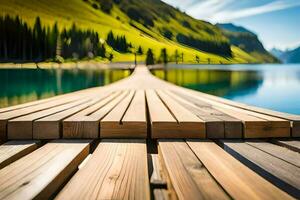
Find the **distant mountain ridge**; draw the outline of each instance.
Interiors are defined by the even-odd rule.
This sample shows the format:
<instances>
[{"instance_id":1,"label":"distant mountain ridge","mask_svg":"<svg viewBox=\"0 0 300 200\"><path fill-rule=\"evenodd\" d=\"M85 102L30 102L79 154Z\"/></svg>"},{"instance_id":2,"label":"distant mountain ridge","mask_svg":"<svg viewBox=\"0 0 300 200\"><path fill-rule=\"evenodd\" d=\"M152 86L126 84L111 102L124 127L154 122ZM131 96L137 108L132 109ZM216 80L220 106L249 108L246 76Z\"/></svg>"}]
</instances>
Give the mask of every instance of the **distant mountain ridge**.
<instances>
[{"instance_id":1,"label":"distant mountain ridge","mask_svg":"<svg viewBox=\"0 0 300 200\"><path fill-rule=\"evenodd\" d=\"M231 23L228 23L224 24L217 24L215 25L222 29L225 36L230 40L231 44L235 45L237 46L251 55L256 58L265 62L274 63L280 62L281 61L271 54L266 50L256 34L245 28L240 26L237 26Z\"/></svg>"},{"instance_id":2,"label":"distant mountain ridge","mask_svg":"<svg viewBox=\"0 0 300 200\"><path fill-rule=\"evenodd\" d=\"M80 28L87 28L92 29L99 33L101 39L105 40L109 32L113 31L114 35L125 36L128 41L133 46L131 51L135 51L140 45L144 54L138 57L139 61L145 60L145 53L149 47L152 49L155 55L158 60L162 49L166 48L171 62L180 57L183 62L190 63L212 63L216 64L276 62L278 60L266 59L266 54L261 54L256 48L254 53L245 48L238 47L237 43L233 43L231 39L225 31L214 25L208 22L195 19L181 11L159 0L50 0L16 0L12 1L0 0L0 15L20 16L21 19L32 25L37 16L41 17L41 21L47 25L52 26L56 22L58 22L59 29L71 27L74 22ZM108 49L114 56L114 61L131 61L133 58L132 53L124 53L116 51L112 49ZM248 31L239 27L241 33Z\"/></svg>"},{"instance_id":3,"label":"distant mountain ridge","mask_svg":"<svg viewBox=\"0 0 300 200\"><path fill-rule=\"evenodd\" d=\"M279 59L284 63L300 63L300 47L297 47L297 48L290 50L283 51L275 48L271 49L270 53L271 53Z\"/></svg>"}]
</instances>

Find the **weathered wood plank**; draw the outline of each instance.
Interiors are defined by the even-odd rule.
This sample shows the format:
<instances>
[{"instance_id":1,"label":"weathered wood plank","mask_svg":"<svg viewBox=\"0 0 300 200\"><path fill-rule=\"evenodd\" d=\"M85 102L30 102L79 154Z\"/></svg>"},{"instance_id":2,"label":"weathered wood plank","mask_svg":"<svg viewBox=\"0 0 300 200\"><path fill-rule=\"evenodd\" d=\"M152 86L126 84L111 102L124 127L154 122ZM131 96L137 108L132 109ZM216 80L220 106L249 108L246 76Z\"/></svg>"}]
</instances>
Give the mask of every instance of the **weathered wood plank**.
<instances>
[{"instance_id":1,"label":"weathered wood plank","mask_svg":"<svg viewBox=\"0 0 300 200\"><path fill-rule=\"evenodd\" d=\"M63 121L63 138L99 138L100 130L100 120L108 114L120 101L128 95L127 91L121 93L117 92L100 102L74 115L68 118Z\"/></svg>"},{"instance_id":2,"label":"weathered wood plank","mask_svg":"<svg viewBox=\"0 0 300 200\"><path fill-rule=\"evenodd\" d=\"M54 114L79 106L82 104L86 103L90 100L88 99L84 98L81 100L72 102L48 109L27 115L13 119L8 121L7 133L8 139L33 139L33 122L38 119Z\"/></svg>"},{"instance_id":3,"label":"weathered wood plank","mask_svg":"<svg viewBox=\"0 0 300 200\"><path fill-rule=\"evenodd\" d=\"M191 140L190 139L186 141L196 155L201 161L205 166L209 172L216 180L226 191L233 199L271 199L269 200L278 199L294 199L270 183L239 162L213 142L209 141Z\"/></svg>"},{"instance_id":4,"label":"weathered wood plank","mask_svg":"<svg viewBox=\"0 0 300 200\"><path fill-rule=\"evenodd\" d=\"M153 188L166 188L167 184L166 178L163 176L162 171L162 167L159 158L160 157L156 154L151 154L150 156L152 169L152 173L150 178L150 182Z\"/></svg>"},{"instance_id":5,"label":"weathered wood plank","mask_svg":"<svg viewBox=\"0 0 300 200\"><path fill-rule=\"evenodd\" d=\"M1 169L26 155L37 149L39 141L10 141L3 144L0 147L0 169Z\"/></svg>"},{"instance_id":6,"label":"weathered wood plank","mask_svg":"<svg viewBox=\"0 0 300 200\"><path fill-rule=\"evenodd\" d=\"M138 90L135 92L133 91L121 102L105 117L101 120L100 125L100 137L103 138L147 138L147 130L146 109L145 96L144 91Z\"/></svg>"},{"instance_id":7,"label":"weathered wood plank","mask_svg":"<svg viewBox=\"0 0 300 200\"><path fill-rule=\"evenodd\" d=\"M208 137L209 138L222 138L222 136L226 138L242 138L243 134L243 126L242 121L218 110L212 107L213 106L207 103L183 94L175 90L171 91L178 96L179 96L184 99L185 99L187 105L187 102L194 107L196 107L195 114L201 118L201 116L205 116L206 117L208 116L213 117L213 122L216 118L217 119L223 122L223 126L224 130L220 133L220 127L218 132L216 129L216 123L212 123L209 127L208 124L206 129ZM190 110L195 110L193 109L192 109L190 105ZM211 137L210 135L211 132Z\"/></svg>"},{"instance_id":8,"label":"weathered wood plank","mask_svg":"<svg viewBox=\"0 0 300 200\"><path fill-rule=\"evenodd\" d=\"M300 140L275 140L276 139L272 140L273 143L283 146L299 153L300 153Z\"/></svg>"},{"instance_id":9,"label":"weathered wood plank","mask_svg":"<svg viewBox=\"0 0 300 200\"><path fill-rule=\"evenodd\" d=\"M77 168L80 163L89 153L89 141L56 140L49 143L40 148L28 155L18 160L6 167L0 170L0 199L49 199L72 174Z\"/></svg>"},{"instance_id":10,"label":"weathered wood plank","mask_svg":"<svg viewBox=\"0 0 300 200\"><path fill-rule=\"evenodd\" d=\"M163 162L163 165L167 174L169 178L168 186L171 185L176 194L179 199L185 199L189 200L198 199L230 199L227 195L209 173L203 165L198 159L186 143L182 140L161 140L160 138L159 142L159 153Z\"/></svg>"},{"instance_id":11,"label":"weathered wood plank","mask_svg":"<svg viewBox=\"0 0 300 200\"><path fill-rule=\"evenodd\" d=\"M145 140L113 140L104 139L100 143L84 167L79 170L58 195L56 199L92 199L150 199L149 184L147 165L147 153Z\"/></svg>"},{"instance_id":12,"label":"weathered wood plank","mask_svg":"<svg viewBox=\"0 0 300 200\"><path fill-rule=\"evenodd\" d=\"M300 168L293 165L256 148L244 142L238 141L233 141L221 140L221 142L224 146L224 149L239 160L256 172L277 186L291 195L298 198L300 197Z\"/></svg>"},{"instance_id":13,"label":"weathered wood plank","mask_svg":"<svg viewBox=\"0 0 300 200\"><path fill-rule=\"evenodd\" d=\"M219 102L204 98L199 95L191 94L191 92L185 92L184 94L189 98L193 98L197 100L205 102L209 104L214 108L226 114L243 121L244 127L244 138L257 138L278 137L290 137L290 122L287 120L258 113L251 111L246 110L232 106L220 103Z\"/></svg>"},{"instance_id":14,"label":"weathered wood plank","mask_svg":"<svg viewBox=\"0 0 300 200\"><path fill-rule=\"evenodd\" d=\"M0 113L0 139L2 138L6 139L7 130L7 126L8 120L12 119L29 114L47 109L54 108L54 107L69 103L76 100L76 98L79 98L75 95L73 95L71 96L66 98L48 102L43 104L40 104L28 107L22 108L23 109L13 110L8 112ZM23 139L29 139L27 138L20 138Z\"/></svg>"},{"instance_id":15,"label":"weathered wood plank","mask_svg":"<svg viewBox=\"0 0 300 200\"><path fill-rule=\"evenodd\" d=\"M246 143L267 153L273 156L283 160L300 168L300 154L291 150L287 148L276 145L271 143L258 140L253 141L251 140L247 141L246 142Z\"/></svg>"},{"instance_id":16,"label":"weathered wood plank","mask_svg":"<svg viewBox=\"0 0 300 200\"><path fill-rule=\"evenodd\" d=\"M103 92L98 96L94 98L88 100L88 101L66 110L60 112L34 121L33 124L33 139L58 139L61 137L62 133L62 120L63 120L73 115L73 117L77 113L83 110L85 111L91 108L94 109L94 107L98 107L99 104L103 106L103 102L102 100L106 101L110 101L111 100L111 96L113 97L115 96L110 94L112 93L105 93Z\"/></svg>"},{"instance_id":17,"label":"weathered wood plank","mask_svg":"<svg viewBox=\"0 0 300 200\"><path fill-rule=\"evenodd\" d=\"M271 116L287 120L289 120L291 125L292 131L291 130L292 136L293 137L300 137L300 116L287 113L280 112L267 109L248 105L238 102L233 101L215 96L187 89L181 88L182 89L190 92L196 95L200 95L204 97L205 98L224 104L230 105L239 108L250 111L256 112L262 114Z\"/></svg>"},{"instance_id":18,"label":"weathered wood plank","mask_svg":"<svg viewBox=\"0 0 300 200\"><path fill-rule=\"evenodd\" d=\"M204 121L200 119L195 115L167 96L160 91L158 92L160 97L152 90L148 90L146 93L148 108L150 117L151 125L151 134L152 138L205 138L205 125Z\"/></svg>"},{"instance_id":19,"label":"weathered wood plank","mask_svg":"<svg viewBox=\"0 0 300 200\"><path fill-rule=\"evenodd\" d=\"M153 192L154 200L168 200L170 199L168 191L165 189L154 189Z\"/></svg>"}]
</instances>

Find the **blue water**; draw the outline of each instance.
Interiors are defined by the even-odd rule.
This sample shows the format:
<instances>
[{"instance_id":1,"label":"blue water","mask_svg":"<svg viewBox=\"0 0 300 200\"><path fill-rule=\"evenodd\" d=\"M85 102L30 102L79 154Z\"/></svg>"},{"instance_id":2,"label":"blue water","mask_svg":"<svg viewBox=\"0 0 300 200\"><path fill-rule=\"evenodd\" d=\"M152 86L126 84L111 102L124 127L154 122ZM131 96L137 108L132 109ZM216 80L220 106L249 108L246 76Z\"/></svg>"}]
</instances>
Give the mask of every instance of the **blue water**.
<instances>
[{"instance_id":1,"label":"blue water","mask_svg":"<svg viewBox=\"0 0 300 200\"><path fill-rule=\"evenodd\" d=\"M159 71L155 71L154 74L169 81L179 85L197 90L219 96L236 101L252 105L289 113L296 114L300 114L300 64L262 64L260 65L179 65L169 65L167 72Z\"/></svg>"}]
</instances>

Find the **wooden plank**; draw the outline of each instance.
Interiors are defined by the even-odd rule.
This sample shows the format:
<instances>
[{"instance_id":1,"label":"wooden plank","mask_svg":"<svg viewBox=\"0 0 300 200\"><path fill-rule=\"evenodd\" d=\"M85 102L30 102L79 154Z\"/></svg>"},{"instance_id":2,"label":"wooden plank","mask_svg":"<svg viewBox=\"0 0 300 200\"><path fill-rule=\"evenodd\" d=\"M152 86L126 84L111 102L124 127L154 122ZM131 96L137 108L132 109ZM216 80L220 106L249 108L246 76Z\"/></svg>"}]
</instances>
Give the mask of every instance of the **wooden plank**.
<instances>
[{"instance_id":1,"label":"wooden plank","mask_svg":"<svg viewBox=\"0 0 300 200\"><path fill-rule=\"evenodd\" d=\"M300 141L298 140L274 140L276 139L272 140L273 143L283 146L292 150L296 152L300 153Z\"/></svg>"},{"instance_id":2,"label":"wooden plank","mask_svg":"<svg viewBox=\"0 0 300 200\"><path fill-rule=\"evenodd\" d=\"M145 140L132 140L134 139L113 140L104 139L100 143L85 166L77 172L58 195L56 199L104 199L150 199L149 185L147 163L147 153Z\"/></svg>"},{"instance_id":3,"label":"wooden plank","mask_svg":"<svg viewBox=\"0 0 300 200\"><path fill-rule=\"evenodd\" d=\"M184 99L186 98L182 97L170 92L167 92L167 94L177 101L187 109L194 113L196 115L201 119L205 121L206 127L206 132L207 138L241 138L242 136L242 122L239 120L217 110L213 108L209 104L202 102L198 102L195 104L189 99Z\"/></svg>"},{"instance_id":4,"label":"wooden plank","mask_svg":"<svg viewBox=\"0 0 300 200\"><path fill-rule=\"evenodd\" d=\"M106 116L101 120L100 125L100 137L103 138L147 138L147 130L146 109L145 96L144 91L138 90L135 92L133 91L121 102Z\"/></svg>"},{"instance_id":5,"label":"wooden plank","mask_svg":"<svg viewBox=\"0 0 300 200\"><path fill-rule=\"evenodd\" d=\"M153 192L154 200L168 200L170 199L168 191L165 189L154 189Z\"/></svg>"},{"instance_id":6,"label":"wooden plank","mask_svg":"<svg viewBox=\"0 0 300 200\"><path fill-rule=\"evenodd\" d=\"M7 136L7 126L8 120L12 119L29 114L47 109L48 109L75 101L78 97L79 96L73 95L70 96L65 98L52 101L45 103L23 108L22 109L14 110L8 112L0 113L0 140L6 140Z\"/></svg>"},{"instance_id":7,"label":"wooden plank","mask_svg":"<svg viewBox=\"0 0 300 200\"><path fill-rule=\"evenodd\" d=\"M226 141L221 140L221 142L224 146L224 149L236 158L242 162L256 172L274 184L281 189L285 191L296 198L300 198L300 168L293 165L256 148L244 142L238 141Z\"/></svg>"},{"instance_id":8,"label":"wooden plank","mask_svg":"<svg viewBox=\"0 0 300 200\"><path fill-rule=\"evenodd\" d=\"M120 93L116 93L103 101L99 102L99 103L84 110L68 118L63 121L63 138L99 138L100 130L100 120L108 114L120 101L128 95L127 91Z\"/></svg>"},{"instance_id":9,"label":"wooden plank","mask_svg":"<svg viewBox=\"0 0 300 200\"><path fill-rule=\"evenodd\" d=\"M111 97L114 97L115 94L108 93L104 93L97 97L96 97L91 100L77 106L46 117L37 120L33 122L33 139L58 139L61 137L62 133L62 120L63 120L87 108L92 108L96 107L100 104L102 105L103 101L101 100L107 101L111 100Z\"/></svg>"},{"instance_id":10,"label":"wooden plank","mask_svg":"<svg viewBox=\"0 0 300 200\"><path fill-rule=\"evenodd\" d=\"M27 115L13 119L8 121L7 133L8 139L33 139L33 121L44 117L49 115L58 113L81 105L82 104L87 103L90 99L86 98L82 98L84 99L78 101L72 102L55 107Z\"/></svg>"},{"instance_id":11,"label":"wooden plank","mask_svg":"<svg viewBox=\"0 0 300 200\"><path fill-rule=\"evenodd\" d=\"M171 187L171 190L174 190L179 200L180 199L185 199L190 200L197 199L229 199L229 197L218 184L213 178L202 164L191 150L187 144L182 140L165 140L161 139L158 141L159 147L159 154L163 163L164 168L169 178L168 187Z\"/></svg>"},{"instance_id":12,"label":"wooden plank","mask_svg":"<svg viewBox=\"0 0 300 200\"><path fill-rule=\"evenodd\" d=\"M206 116L208 115L212 117L220 120L224 122L223 123L224 131L220 132L221 128L218 132L216 129L216 123L212 123L209 127L208 125L206 129L208 137L209 138L221 138L222 136L226 138L242 138L243 134L243 126L242 121L218 110L212 107L213 106L207 103L185 95L173 89L173 93L182 98L191 105L192 105L198 109L194 112L201 118L201 116L205 115ZM193 111L194 109L189 108Z\"/></svg>"},{"instance_id":13,"label":"wooden plank","mask_svg":"<svg viewBox=\"0 0 300 200\"><path fill-rule=\"evenodd\" d=\"M19 159L37 149L39 142L40 141L10 141L3 144L0 147L0 169L1 169Z\"/></svg>"},{"instance_id":14,"label":"wooden plank","mask_svg":"<svg viewBox=\"0 0 300 200\"><path fill-rule=\"evenodd\" d=\"M190 139L186 141L196 155L214 178L226 191L233 199L271 199L269 200L278 199L293 199L293 198L270 183L245 166L230 155L213 142L209 141L191 140Z\"/></svg>"},{"instance_id":15,"label":"wooden plank","mask_svg":"<svg viewBox=\"0 0 300 200\"><path fill-rule=\"evenodd\" d=\"M229 105L246 110L256 112L262 114L280 118L290 121L292 130L292 136L295 137L300 137L300 116L287 113L280 112L267 109L253 106L248 105L238 102L233 101L215 96L187 89L181 88L194 94L203 96L205 98L213 100L218 102L221 103Z\"/></svg>"},{"instance_id":16,"label":"wooden plank","mask_svg":"<svg viewBox=\"0 0 300 200\"><path fill-rule=\"evenodd\" d=\"M283 160L287 162L300 168L300 154L291 150L287 148L283 147L267 142L266 142L259 140L254 140L256 141L248 140L250 141L246 141L246 143L267 153L273 156Z\"/></svg>"},{"instance_id":17,"label":"wooden plank","mask_svg":"<svg viewBox=\"0 0 300 200\"><path fill-rule=\"evenodd\" d=\"M150 160L152 172L150 179L150 183L153 188L165 188L167 187L167 183L164 176L163 177L161 162L160 164L159 156L156 154L151 154L150 156Z\"/></svg>"},{"instance_id":18,"label":"wooden plank","mask_svg":"<svg viewBox=\"0 0 300 200\"><path fill-rule=\"evenodd\" d=\"M79 164L89 154L89 144L91 141L76 140L78 141L67 140L69 141L61 140L57 140L49 143L40 148L28 155L22 158L8 166L0 170L0 199L48 199L54 196L53 195L70 176L76 171Z\"/></svg>"},{"instance_id":19,"label":"wooden plank","mask_svg":"<svg viewBox=\"0 0 300 200\"><path fill-rule=\"evenodd\" d=\"M146 93L148 108L150 117L151 127L151 137L154 138L205 138L205 125L204 121L200 119L195 115L170 98L161 92L158 93L162 96L162 101L153 90L147 90ZM165 103L168 107L163 104Z\"/></svg>"},{"instance_id":20,"label":"wooden plank","mask_svg":"<svg viewBox=\"0 0 300 200\"><path fill-rule=\"evenodd\" d=\"M239 119L243 121L244 127L244 138L258 138L279 137L290 137L290 122L286 120L275 117L270 116L242 109L224 104L208 99L204 98L199 95L192 95L187 92L183 93L189 98L193 98L207 103L212 105L212 107L235 118Z\"/></svg>"}]
</instances>

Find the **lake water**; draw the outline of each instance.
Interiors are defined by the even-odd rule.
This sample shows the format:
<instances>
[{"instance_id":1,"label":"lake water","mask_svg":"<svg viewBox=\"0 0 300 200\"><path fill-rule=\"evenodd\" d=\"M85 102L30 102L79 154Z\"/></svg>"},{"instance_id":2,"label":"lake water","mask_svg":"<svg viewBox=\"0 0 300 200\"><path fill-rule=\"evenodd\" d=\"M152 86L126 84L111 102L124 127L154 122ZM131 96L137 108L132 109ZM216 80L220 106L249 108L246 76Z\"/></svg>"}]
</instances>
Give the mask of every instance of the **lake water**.
<instances>
[{"instance_id":1,"label":"lake water","mask_svg":"<svg viewBox=\"0 0 300 200\"><path fill-rule=\"evenodd\" d=\"M300 65L273 65L266 64L262 65L169 65L167 71L160 70L152 71L155 75L178 85L226 98L236 101L280 111L296 114L300 114ZM124 70L103 70L93 68L84 70L80 69L65 70L61 69L0 69L0 107L4 107L53 96L56 95L96 86L100 86L108 84L128 76L131 72Z\"/></svg>"},{"instance_id":2,"label":"lake water","mask_svg":"<svg viewBox=\"0 0 300 200\"><path fill-rule=\"evenodd\" d=\"M129 70L101 70L92 68L83 70L81 69L10 69L0 69L0 107L5 107L14 105L45 98L57 95L97 86L102 86L114 82L130 75Z\"/></svg>"},{"instance_id":3,"label":"lake water","mask_svg":"<svg viewBox=\"0 0 300 200\"><path fill-rule=\"evenodd\" d=\"M222 97L236 101L256 106L267 108L274 110L296 114L300 114L300 64L283 64L281 65L267 64L261 65L213 65L209 66L201 65L170 65L166 71L161 70L157 70L153 72L155 75L178 85L197 90Z\"/></svg>"}]
</instances>

